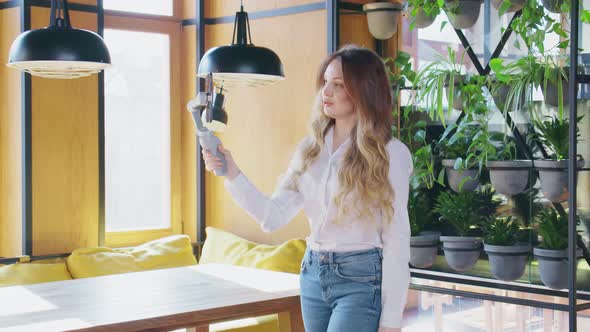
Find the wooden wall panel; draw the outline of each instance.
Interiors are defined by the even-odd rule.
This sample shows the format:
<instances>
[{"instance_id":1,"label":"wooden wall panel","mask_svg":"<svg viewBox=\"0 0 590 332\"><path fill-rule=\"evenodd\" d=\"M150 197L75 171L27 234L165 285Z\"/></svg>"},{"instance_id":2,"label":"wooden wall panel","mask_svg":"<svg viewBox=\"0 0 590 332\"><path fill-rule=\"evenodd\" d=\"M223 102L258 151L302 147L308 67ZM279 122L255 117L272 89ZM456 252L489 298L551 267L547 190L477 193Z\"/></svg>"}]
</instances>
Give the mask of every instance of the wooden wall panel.
<instances>
[{"instance_id":1,"label":"wooden wall panel","mask_svg":"<svg viewBox=\"0 0 590 332\"><path fill-rule=\"evenodd\" d=\"M320 11L251 21L251 33L255 44L271 48L277 53L283 62L286 79L273 85L259 88L233 88L227 92L226 107L229 117L229 129L220 136L226 147L232 151L235 159L242 170L261 191L270 194L274 189L279 176L284 172L297 144L307 133L307 127L315 94L314 81L319 64L326 55L326 11ZM260 229L245 212L235 205L223 185L223 179L208 172L206 185L207 189L207 225L218 227L257 242L277 244L296 237L306 237L309 233L309 228L302 212L288 225L274 233L263 233ZM206 28L206 48L226 44L231 40L232 24L211 25Z\"/></svg>"},{"instance_id":2,"label":"wooden wall panel","mask_svg":"<svg viewBox=\"0 0 590 332\"><path fill-rule=\"evenodd\" d=\"M365 15L362 13L356 14L340 15L340 46L344 46L346 44L354 44L375 50L375 42L368 30L367 20Z\"/></svg>"},{"instance_id":3,"label":"wooden wall panel","mask_svg":"<svg viewBox=\"0 0 590 332\"><path fill-rule=\"evenodd\" d=\"M32 81L32 148L33 250L35 255L69 252L77 248L98 245L98 171L98 81L97 74L89 77L73 80L53 80L35 77ZM77 27L96 31L96 15L92 13L70 12L72 24ZM32 11L32 27L36 28L47 25L50 9L34 7Z\"/></svg>"},{"instance_id":4,"label":"wooden wall panel","mask_svg":"<svg viewBox=\"0 0 590 332\"><path fill-rule=\"evenodd\" d=\"M196 1L194 0L181 0L183 1L179 1L179 2L181 6L181 18L184 19L190 19L195 18L196 6Z\"/></svg>"},{"instance_id":5,"label":"wooden wall panel","mask_svg":"<svg viewBox=\"0 0 590 332\"><path fill-rule=\"evenodd\" d=\"M296 6L313 3L324 2L324 0L248 0L244 2L244 11L249 12ZM240 10L240 0L226 0L222 1L216 0L205 0L205 17L209 18L225 16L233 16L236 12ZM325 31L325 27L319 27L318 31Z\"/></svg>"},{"instance_id":6,"label":"wooden wall panel","mask_svg":"<svg viewBox=\"0 0 590 332\"><path fill-rule=\"evenodd\" d=\"M0 10L0 257L13 257L21 254L22 237L21 226L22 216L21 212L22 202L21 196L22 166L21 160L22 156L21 150L22 144L21 133L21 75L19 71L7 67L3 64L8 63L8 54L12 41L20 34L20 9L18 7Z\"/></svg>"},{"instance_id":7,"label":"wooden wall panel","mask_svg":"<svg viewBox=\"0 0 590 332\"><path fill-rule=\"evenodd\" d=\"M196 239L196 152L195 129L191 115L186 111L185 106L187 102L195 96L196 86L196 38L196 27L193 25L184 27L181 34L182 55L181 68L181 99L180 103L181 121L182 172L181 170L182 202L182 211L183 233L189 235L194 243Z\"/></svg>"}]
</instances>

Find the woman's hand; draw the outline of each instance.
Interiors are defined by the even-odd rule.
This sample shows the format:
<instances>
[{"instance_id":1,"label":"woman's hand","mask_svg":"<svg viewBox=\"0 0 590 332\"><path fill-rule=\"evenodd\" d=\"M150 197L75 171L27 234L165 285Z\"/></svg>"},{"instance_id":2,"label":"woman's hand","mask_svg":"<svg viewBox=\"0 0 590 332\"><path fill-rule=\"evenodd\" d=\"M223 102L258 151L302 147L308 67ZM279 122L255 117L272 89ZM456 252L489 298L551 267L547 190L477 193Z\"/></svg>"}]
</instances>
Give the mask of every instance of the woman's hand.
<instances>
[{"instance_id":1,"label":"woman's hand","mask_svg":"<svg viewBox=\"0 0 590 332\"><path fill-rule=\"evenodd\" d=\"M218 150L225 158L227 165L227 172L226 177L231 181L241 173L235 162L229 150L224 149L222 145L218 145ZM206 170L213 172L213 171L222 169L222 163L220 159L207 150L202 149L203 158L205 163Z\"/></svg>"},{"instance_id":2,"label":"woman's hand","mask_svg":"<svg viewBox=\"0 0 590 332\"><path fill-rule=\"evenodd\" d=\"M378 332L401 332L401 328L393 328L383 327L379 327Z\"/></svg>"}]
</instances>

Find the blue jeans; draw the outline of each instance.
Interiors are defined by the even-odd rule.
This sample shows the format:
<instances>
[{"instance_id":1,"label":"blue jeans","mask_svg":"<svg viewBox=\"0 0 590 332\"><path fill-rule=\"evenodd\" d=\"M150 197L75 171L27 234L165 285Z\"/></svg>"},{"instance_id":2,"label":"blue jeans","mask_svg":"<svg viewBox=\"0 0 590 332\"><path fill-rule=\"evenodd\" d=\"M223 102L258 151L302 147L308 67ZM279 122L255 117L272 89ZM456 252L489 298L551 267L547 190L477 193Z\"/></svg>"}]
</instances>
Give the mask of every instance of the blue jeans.
<instances>
[{"instance_id":1,"label":"blue jeans","mask_svg":"<svg viewBox=\"0 0 590 332\"><path fill-rule=\"evenodd\" d=\"M381 310L382 250L378 248L368 250L345 252L337 252L315 251L308 247L303 258L301 266L300 281L302 315L306 332L376 332L378 329Z\"/></svg>"}]
</instances>

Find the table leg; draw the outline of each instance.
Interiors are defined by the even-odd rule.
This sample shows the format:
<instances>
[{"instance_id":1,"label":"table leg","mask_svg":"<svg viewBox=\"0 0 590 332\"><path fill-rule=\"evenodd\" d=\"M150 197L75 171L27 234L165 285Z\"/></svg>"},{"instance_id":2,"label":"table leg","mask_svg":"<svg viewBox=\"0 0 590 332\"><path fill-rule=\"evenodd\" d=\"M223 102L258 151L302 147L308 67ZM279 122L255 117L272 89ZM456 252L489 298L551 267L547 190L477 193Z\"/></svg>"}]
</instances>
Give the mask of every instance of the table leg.
<instances>
[{"instance_id":1,"label":"table leg","mask_svg":"<svg viewBox=\"0 0 590 332\"><path fill-rule=\"evenodd\" d=\"M279 327L279 331L284 332L305 332L302 317L301 310L300 306L298 306L287 312L282 312L278 314Z\"/></svg>"}]
</instances>

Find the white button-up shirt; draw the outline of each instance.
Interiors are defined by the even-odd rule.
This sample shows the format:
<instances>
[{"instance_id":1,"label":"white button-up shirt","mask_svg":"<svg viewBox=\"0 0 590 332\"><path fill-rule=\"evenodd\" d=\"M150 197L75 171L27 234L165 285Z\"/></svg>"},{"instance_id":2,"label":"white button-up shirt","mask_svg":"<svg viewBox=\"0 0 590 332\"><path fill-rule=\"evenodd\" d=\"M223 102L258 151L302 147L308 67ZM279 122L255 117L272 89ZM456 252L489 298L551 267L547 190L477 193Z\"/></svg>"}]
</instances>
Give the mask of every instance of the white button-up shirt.
<instances>
[{"instance_id":1,"label":"white button-up shirt","mask_svg":"<svg viewBox=\"0 0 590 332\"><path fill-rule=\"evenodd\" d=\"M383 220L384 213L374 213L375 220L347 220L345 215L341 222L334 223L333 219L337 214L338 208L332 200L339 190L338 174L341 159L350 143L350 137L332 153L333 127L325 137L325 144L318 157L299 179L299 192L286 189L285 182L295 169L300 169L302 161L300 151L296 151L287 172L270 198L262 193L242 174L230 181L226 179L225 186L237 204L248 212L260 225L264 232L271 232L285 225L303 208L310 224L311 233L306 240L311 249L337 252L383 248L382 287L382 310L380 326L387 327L400 327L410 279L409 263L410 255L410 231L407 205L409 186L409 178L413 170L411 154L403 143L394 138L386 145L390 160L389 180L394 190L394 211L393 220Z\"/></svg>"}]
</instances>

